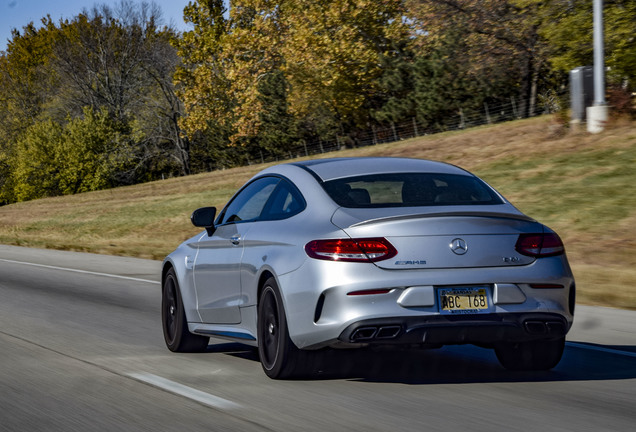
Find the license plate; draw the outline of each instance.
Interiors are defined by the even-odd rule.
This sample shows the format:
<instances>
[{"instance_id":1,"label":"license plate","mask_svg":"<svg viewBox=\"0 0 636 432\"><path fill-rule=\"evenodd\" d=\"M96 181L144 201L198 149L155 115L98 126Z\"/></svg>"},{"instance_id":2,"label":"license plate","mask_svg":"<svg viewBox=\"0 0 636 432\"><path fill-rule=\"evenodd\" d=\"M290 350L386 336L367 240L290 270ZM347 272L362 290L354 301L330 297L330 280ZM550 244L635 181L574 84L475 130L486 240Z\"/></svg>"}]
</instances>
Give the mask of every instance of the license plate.
<instances>
[{"instance_id":1,"label":"license plate","mask_svg":"<svg viewBox=\"0 0 636 432\"><path fill-rule=\"evenodd\" d=\"M487 288L483 287L456 287L452 288L441 288L437 290L438 296L439 308L441 314L464 314L485 313L489 313L489 301Z\"/></svg>"}]
</instances>

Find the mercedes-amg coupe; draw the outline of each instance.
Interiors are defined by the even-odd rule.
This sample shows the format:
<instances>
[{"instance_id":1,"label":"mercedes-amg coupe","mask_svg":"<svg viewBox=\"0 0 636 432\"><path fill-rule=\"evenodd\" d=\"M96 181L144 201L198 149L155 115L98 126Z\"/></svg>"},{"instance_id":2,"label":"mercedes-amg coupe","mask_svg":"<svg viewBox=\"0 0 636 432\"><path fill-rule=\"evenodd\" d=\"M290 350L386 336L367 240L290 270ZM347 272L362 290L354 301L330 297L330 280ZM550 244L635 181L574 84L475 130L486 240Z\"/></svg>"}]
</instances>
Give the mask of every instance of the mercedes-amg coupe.
<instances>
[{"instance_id":1,"label":"mercedes-amg coupe","mask_svg":"<svg viewBox=\"0 0 636 432\"><path fill-rule=\"evenodd\" d=\"M300 373L317 350L335 347L386 347L432 348L452 344L473 344L494 349L501 364L510 370L546 370L555 367L562 357L566 335L572 324L575 302L575 283L561 239L554 231L523 214L480 178L458 167L439 162L401 158L336 158L287 163L264 169L245 184L218 214L214 207L204 207L192 212L192 224L205 230L186 241L165 259L162 271L162 318L165 341L171 352L205 351L210 337L228 339L257 347L263 370L272 378L286 378Z\"/></svg>"}]
</instances>

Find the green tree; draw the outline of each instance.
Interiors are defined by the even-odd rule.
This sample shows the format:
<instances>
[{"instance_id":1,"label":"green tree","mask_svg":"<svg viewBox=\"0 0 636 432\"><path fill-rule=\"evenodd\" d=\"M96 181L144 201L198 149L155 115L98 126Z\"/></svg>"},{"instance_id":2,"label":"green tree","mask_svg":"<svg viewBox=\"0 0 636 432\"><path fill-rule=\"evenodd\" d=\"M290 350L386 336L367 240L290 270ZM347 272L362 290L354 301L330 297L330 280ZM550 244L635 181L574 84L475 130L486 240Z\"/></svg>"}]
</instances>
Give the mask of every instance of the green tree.
<instances>
[{"instance_id":1,"label":"green tree","mask_svg":"<svg viewBox=\"0 0 636 432\"><path fill-rule=\"evenodd\" d=\"M42 19L42 26L38 28L32 23L24 26L21 32L16 29L12 30L12 39L8 42L6 50L0 54L0 101L3 107L3 114L0 118L0 137L3 142L11 141L37 120L44 106L51 97L51 89L56 83L56 77L50 73L50 63L56 35L58 31L49 16Z\"/></svg>"},{"instance_id":2,"label":"green tree","mask_svg":"<svg viewBox=\"0 0 636 432\"><path fill-rule=\"evenodd\" d=\"M549 48L549 59L553 67L558 71L567 72L576 67L593 64L593 0L582 0L574 2L563 0L551 0L542 3L541 14L544 18L540 31L541 36L546 40ZM608 68L607 78L609 82L624 85L636 91L636 0L610 0L604 2L604 39L605 63Z\"/></svg>"},{"instance_id":3,"label":"green tree","mask_svg":"<svg viewBox=\"0 0 636 432\"><path fill-rule=\"evenodd\" d=\"M18 141L13 175L15 198L19 201L51 196L77 193L107 188L116 184L115 178L131 160L126 152L127 146L121 144L122 136L117 126L105 110L95 112L87 108L84 112L84 117L71 119L65 128L52 120L40 121L29 127L23 138Z\"/></svg>"},{"instance_id":4,"label":"green tree","mask_svg":"<svg viewBox=\"0 0 636 432\"><path fill-rule=\"evenodd\" d=\"M15 198L19 201L62 194L59 185L59 169L55 162L62 146L63 131L60 125L48 119L48 121L36 123L29 127L23 138L17 142L16 149L15 165L12 173L14 180L14 190Z\"/></svg>"},{"instance_id":5,"label":"green tree","mask_svg":"<svg viewBox=\"0 0 636 432\"><path fill-rule=\"evenodd\" d=\"M122 133L118 124L105 109L96 112L89 108L84 108L84 118L77 117L71 120L65 127L60 147L55 155L54 162L57 166L59 171L59 188L62 194L72 194L108 188L118 183L115 178L127 169L134 160L129 153L131 147L127 141L128 137Z\"/></svg>"},{"instance_id":6,"label":"green tree","mask_svg":"<svg viewBox=\"0 0 636 432\"><path fill-rule=\"evenodd\" d=\"M31 22L20 31L14 29L6 50L0 54L0 105L4 108L0 120L0 205L15 201L12 172L15 165L16 142L38 119L43 108L51 97L51 89L55 83L55 76L51 74L49 66L56 30L49 16L42 20L42 25L39 29Z\"/></svg>"},{"instance_id":7,"label":"green tree","mask_svg":"<svg viewBox=\"0 0 636 432\"><path fill-rule=\"evenodd\" d=\"M469 61L473 76L479 78L485 86L485 80L495 83L506 83L505 87L514 91L519 98L523 115L534 115L540 75L546 66L545 50L538 33L541 23L538 11L541 2L533 0L491 0L487 1L473 0L409 0L409 11L416 24L419 42L425 50L444 44L450 32L463 31L462 36L465 40L464 51L445 54L463 56Z\"/></svg>"},{"instance_id":8,"label":"green tree","mask_svg":"<svg viewBox=\"0 0 636 432\"><path fill-rule=\"evenodd\" d=\"M274 155L285 155L296 142L296 127L295 120L289 111L288 100L288 96L289 86L282 71L277 71L268 74L259 81L258 90L259 92L258 97L262 108L259 114L260 128L258 136L258 141L259 147Z\"/></svg>"}]
</instances>

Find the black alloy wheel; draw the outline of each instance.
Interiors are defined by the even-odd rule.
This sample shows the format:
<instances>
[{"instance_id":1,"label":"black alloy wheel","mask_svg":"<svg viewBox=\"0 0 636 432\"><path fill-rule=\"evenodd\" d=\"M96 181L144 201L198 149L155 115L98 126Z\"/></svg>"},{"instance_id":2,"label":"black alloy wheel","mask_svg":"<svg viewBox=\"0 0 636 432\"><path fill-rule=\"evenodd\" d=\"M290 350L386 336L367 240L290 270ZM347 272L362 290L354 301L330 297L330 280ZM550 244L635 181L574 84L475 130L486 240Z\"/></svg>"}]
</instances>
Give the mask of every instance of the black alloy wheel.
<instances>
[{"instance_id":1,"label":"black alloy wheel","mask_svg":"<svg viewBox=\"0 0 636 432\"><path fill-rule=\"evenodd\" d=\"M201 352L206 349L209 341L208 337L193 334L189 332L181 295L174 269L170 269L165 276L162 292L162 324L165 343L169 350L175 352Z\"/></svg>"},{"instance_id":2,"label":"black alloy wheel","mask_svg":"<svg viewBox=\"0 0 636 432\"><path fill-rule=\"evenodd\" d=\"M266 282L261 293L258 308L257 332L258 336L258 349L261 363L264 371L271 378L289 378L301 372L303 352L294 345L289 336L285 312L278 287L274 278L270 278Z\"/></svg>"}]
</instances>

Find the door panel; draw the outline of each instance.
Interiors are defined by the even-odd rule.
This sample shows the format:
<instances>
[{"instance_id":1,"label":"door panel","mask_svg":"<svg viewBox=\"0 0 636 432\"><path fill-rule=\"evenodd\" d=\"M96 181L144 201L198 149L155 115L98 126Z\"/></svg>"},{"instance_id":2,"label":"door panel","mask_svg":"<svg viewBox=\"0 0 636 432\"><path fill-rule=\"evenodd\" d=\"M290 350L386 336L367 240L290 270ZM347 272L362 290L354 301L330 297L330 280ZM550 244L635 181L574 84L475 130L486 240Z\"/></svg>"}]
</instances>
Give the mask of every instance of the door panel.
<instances>
[{"instance_id":1,"label":"door panel","mask_svg":"<svg viewBox=\"0 0 636 432\"><path fill-rule=\"evenodd\" d=\"M221 213L212 236L204 237L199 241L197 255L194 266L194 278L198 311L203 322L218 324L237 324L241 322L239 308L246 303L241 293L241 281L240 272L244 249L245 236L253 224L258 222L265 206L280 180L275 177L264 177L255 180L247 185L235 195Z\"/></svg>"},{"instance_id":2,"label":"door panel","mask_svg":"<svg viewBox=\"0 0 636 432\"><path fill-rule=\"evenodd\" d=\"M239 306L241 305L240 274L240 266L243 253L243 238L248 229L248 224L231 224L218 227L213 236L199 242L199 248L194 268L194 277L197 300L198 310L203 322L212 323L234 324L240 322Z\"/></svg>"}]
</instances>

